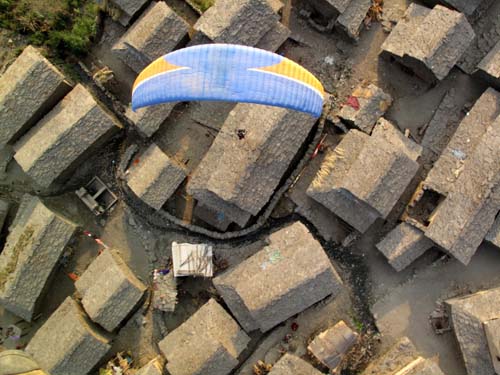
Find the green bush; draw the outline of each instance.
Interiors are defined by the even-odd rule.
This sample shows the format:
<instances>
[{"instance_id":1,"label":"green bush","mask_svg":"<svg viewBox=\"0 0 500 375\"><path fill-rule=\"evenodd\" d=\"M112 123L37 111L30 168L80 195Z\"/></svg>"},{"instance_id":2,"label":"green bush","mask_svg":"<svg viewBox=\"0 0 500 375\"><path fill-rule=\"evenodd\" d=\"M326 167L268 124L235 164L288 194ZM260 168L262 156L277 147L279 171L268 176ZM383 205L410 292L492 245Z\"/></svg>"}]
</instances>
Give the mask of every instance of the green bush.
<instances>
[{"instance_id":1,"label":"green bush","mask_svg":"<svg viewBox=\"0 0 500 375\"><path fill-rule=\"evenodd\" d=\"M67 30L55 30L49 33L47 43L50 47L56 50L68 50L75 54L80 55L85 54L91 42L91 38L96 34L96 25L95 21L98 10L97 4L88 4L84 7L84 11L78 14L73 21L71 27Z\"/></svg>"},{"instance_id":2,"label":"green bush","mask_svg":"<svg viewBox=\"0 0 500 375\"><path fill-rule=\"evenodd\" d=\"M7 15L10 13L14 3L14 0L0 0L0 27L8 29L12 29L14 25L12 21Z\"/></svg>"},{"instance_id":3,"label":"green bush","mask_svg":"<svg viewBox=\"0 0 500 375\"><path fill-rule=\"evenodd\" d=\"M204 12L214 4L215 0L193 0L193 4L194 2L198 8L203 12Z\"/></svg>"},{"instance_id":4,"label":"green bush","mask_svg":"<svg viewBox=\"0 0 500 375\"><path fill-rule=\"evenodd\" d=\"M52 54L63 57L69 54L80 55L85 54L96 32L96 18L99 10L97 4L92 0L0 0L0 27L6 28L27 35L30 42L35 45L48 47Z\"/></svg>"}]
</instances>

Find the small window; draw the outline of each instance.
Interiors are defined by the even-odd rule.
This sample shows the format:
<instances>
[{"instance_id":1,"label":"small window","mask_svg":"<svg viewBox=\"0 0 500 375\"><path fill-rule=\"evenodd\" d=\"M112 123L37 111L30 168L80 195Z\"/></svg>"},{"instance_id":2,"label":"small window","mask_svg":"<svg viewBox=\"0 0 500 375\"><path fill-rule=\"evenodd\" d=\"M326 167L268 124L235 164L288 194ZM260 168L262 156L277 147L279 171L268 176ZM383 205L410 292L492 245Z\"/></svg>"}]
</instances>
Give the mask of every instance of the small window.
<instances>
[{"instance_id":1,"label":"small window","mask_svg":"<svg viewBox=\"0 0 500 375\"><path fill-rule=\"evenodd\" d=\"M446 197L443 195L433 190L429 189L423 189L422 195L408 207L408 216L417 221L423 225L427 227L431 222L434 215L439 205Z\"/></svg>"}]
</instances>

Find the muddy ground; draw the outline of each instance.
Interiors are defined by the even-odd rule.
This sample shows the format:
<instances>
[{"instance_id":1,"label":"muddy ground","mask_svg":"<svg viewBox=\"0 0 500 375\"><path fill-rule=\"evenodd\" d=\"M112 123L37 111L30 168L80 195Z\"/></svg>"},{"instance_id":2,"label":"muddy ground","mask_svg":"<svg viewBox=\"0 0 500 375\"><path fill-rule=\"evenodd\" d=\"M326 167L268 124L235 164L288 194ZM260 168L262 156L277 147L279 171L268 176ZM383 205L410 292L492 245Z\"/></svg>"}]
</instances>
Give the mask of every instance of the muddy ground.
<instances>
[{"instance_id":1,"label":"muddy ground","mask_svg":"<svg viewBox=\"0 0 500 375\"><path fill-rule=\"evenodd\" d=\"M438 300L487 287L500 285L500 254L494 249L485 245L481 247L469 266L465 267L436 250L431 250L404 271L396 273L374 246L394 225L411 192L405 195L386 223L378 222L366 233L348 246L339 245L351 231L341 223L323 223L331 228L335 240L325 241L306 220L293 213L293 204L285 198L279 206L280 210L259 232L248 237L230 241L213 241L181 229L152 224L146 215L126 205L122 199L105 217L95 217L77 198L73 192L97 174L120 198L124 198L116 179L116 168L127 145L135 142L145 148L150 141L142 139L128 127L98 153L89 158L68 181L53 191L43 193L45 204L100 237L107 245L118 249L137 276L150 286L153 269L166 267L172 242L208 242L213 244L217 258L230 266L238 263L259 249L259 245L269 232L276 230L294 220L303 220L322 244L345 281L347 288L337 299L322 301L264 335L252 334L251 348L242 355L245 359L235 373L251 374L253 365L258 359L273 363L284 350L306 356L305 346L315 333L343 318L362 333L363 339L350 355L342 374L357 374L371 358L403 335L407 335L425 356L439 355L439 363L446 374L464 375L465 371L452 332L439 336L432 331L428 319ZM290 27L292 35L279 52L310 69L321 79L331 96L335 109L342 104L355 86L365 82L374 83L392 95L394 102L386 116L404 131L408 128L414 140L421 141L419 130L431 120L444 95L451 89L456 90L454 109L464 117L463 109L478 98L486 85L455 68L446 79L432 87L394 64L377 57L387 33L381 23L374 22L363 32L359 43L354 44L335 34L322 34L311 27L307 21L299 16L299 10L306 7L306 1L296 0L294 4ZM216 295L210 280L186 278L179 283L179 301L175 313L158 313L146 308L147 301L122 328L114 342L112 354L122 350L129 350L139 366L156 355L156 343L167 333L179 325L211 297ZM183 160L190 170L194 169L210 146L232 105L219 107L216 116L207 116L206 109L214 107L196 103L180 103L152 139L168 154ZM106 95L93 85L94 91L123 122L122 112L130 99L130 90L135 74L109 53L110 47L125 30L119 25L108 19L104 22L100 41L82 63L92 74L107 65L115 75L106 85L110 92ZM14 344L22 347L61 302L75 291L70 273L81 274L98 253L100 246L80 231L71 246L72 254L67 263L61 265L41 306L41 314L33 324L19 323L27 334ZM0 183L0 196L14 203L8 219L10 223L15 215L16 204L24 192L35 193L29 180L14 161L10 161ZM384 25L397 22L410 2L406 0L386 0L384 7ZM6 40L0 56L2 66L7 65L22 41L0 32L0 40ZM169 4L192 24L198 16L180 0L167 0ZM16 317L0 308L0 327L19 321ZM170 211L179 216L182 211L184 195L180 190ZM92 84L81 65L74 65L76 76ZM326 132L338 140L338 135L333 127L327 125ZM0 154L4 165L10 159L5 151ZM299 330L291 331L291 321L299 323ZM318 162L309 164L310 169L318 168ZM4 241L6 233L4 229L0 241Z\"/></svg>"}]
</instances>

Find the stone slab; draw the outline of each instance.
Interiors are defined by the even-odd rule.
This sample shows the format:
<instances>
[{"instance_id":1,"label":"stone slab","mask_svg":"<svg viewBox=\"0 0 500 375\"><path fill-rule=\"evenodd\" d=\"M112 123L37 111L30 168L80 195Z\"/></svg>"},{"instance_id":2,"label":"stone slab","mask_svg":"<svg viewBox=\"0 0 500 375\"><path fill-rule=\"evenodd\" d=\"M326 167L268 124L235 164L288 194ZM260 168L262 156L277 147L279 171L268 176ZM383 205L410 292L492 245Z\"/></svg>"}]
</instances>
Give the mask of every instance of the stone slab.
<instances>
[{"instance_id":1,"label":"stone slab","mask_svg":"<svg viewBox=\"0 0 500 375\"><path fill-rule=\"evenodd\" d=\"M404 135L396 126L389 121L384 118L380 118L377 122L372 132L372 136L378 138L385 140L390 146L392 148L398 149L405 153L411 160L417 161L420 157L423 151L423 147Z\"/></svg>"},{"instance_id":2,"label":"stone slab","mask_svg":"<svg viewBox=\"0 0 500 375\"><path fill-rule=\"evenodd\" d=\"M412 2L406 10L404 15L393 28L381 47L381 56L387 57L391 56L395 58L402 59L406 52L410 49L413 35L420 24L426 16L430 13L431 9Z\"/></svg>"},{"instance_id":3,"label":"stone slab","mask_svg":"<svg viewBox=\"0 0 500 375\"><path fill-rule=\"evenodd\" d=\"M289 375L293 374L308 375L320 375L323 373L316 369L310 364L304 360L292 354L287 353L277 361L274 365L268 375Z\"/></svg>"},{"instance_id":4,"label":"stone slab","mask_svg":"<svg viewBox=\"0 0 500 375\"><path fill-rule=\"evenodd\" d=\"M186 177L187 173L186 168L172 158L168 157L160 148L153 143L148 148L139 158L139 162L131 167L129 175L127 177L127 183L130 189L142 200L147 204L158 211L174 193Z\"/></svg>"},{"instance_id":5,"label":"stone slab","mask_svg":"<svg viewBox=\"0 0 500 375\"><path fill-rule=\"evenodd\" d=\"M500 41L498 41L491 51L490 51L478 65L478 69L486 75L488 82L492 83L496 87L500 88Z\"/></svg>"},{"instance_id":6,"label":"stone slab","mask_svg":"<svg viewBox=\"0 0 500 375\"><path fill-rule=\"evenodd\" d=\"M233 319L215 300L211 299L181 325L170 333L158 344L161 351L168 361L166 367L171 375L228 375L238 363L237 358L246 347L250 339Z\"/></svg>"},{"instance_id":7,"label":"stone slab","mask_svg":"<svg viewBox=\"0 0 500 375\"><path fill-rule=\"evenodd\" d=\"M338 13L342 13L346 11L352 1L353 0L324 0L333 7Z\"/></svg>"},{"instance_id":8,"label":"stone slab","mask_svg":"<svg viewBox=\"0 0 500 375\"><path fill-rule=\"evenodd\" d=\"M379 251L386 257L389 263L396 271L400 272L408 266L419 257L427 250L434 246L434 244L431 240L427 238L421 230L410 224L404 222L399 224L381 241L376 246Z\"/></svg>"},{"instance_id":9,"label":"stone slab","mask_svg":"<svg viewBox=\"0 0 500 375\"><path fill-rule=\"evenodd\" d=\"M154 60L175 49L182 40L186 38L189 30L189 25L179 16L164 2L153 2L148 8L113 47L112 52L137 73L141 71Z\"/></svg>"},{"instance_id":10,"label":"stone slab","mask_svg":"<svg viewBox=\"0 0 500 375\"><path fill-rule=\"evenodd\" d=\"M450 312L450 316L454 332L464 359L465 366L469 375L490 375L496 373L491 360L487 337L483 325L483 323L500 317L500 288L496 288L483 291L473 294L448 300L445 303Z\"/></svg>"},{"instance_id":11,"label":"stone slab","mask_svg":"<svg viewBox=\"0 0 500 375\"><path fill-rule=\"evenodd\" d=\"M483 324L487 340L490 353L491 360L493 364L496 374L500 374L500 315L499 317L485 322Z\"/></svg>"},{"instance_id":12,"label":"stone slab","mask_svg":"<svg viewBox=\"0 0 500 375\"><path fill-rule=\"evenodd\" d=\"M347 176L352 165L357 159L369 137L365 133L358 131L349 131L334 150L328 151L317 174L305 193L311 198L341 218L346 222L361 232L366 231L380 215L375 209L343 188L337 189L337 185L341 186L341 181Z\"/></svg>"},{"instance_id":13,"label":"stone slab","mask_svg":"<svg viewBox=\"0 0 500 375\"><path fill-rule=\"evenodd\" d=\"M128 26L130 22L134 15L138 13L149 0L111 0L111 2L119 11L118 21L124 26ZM105 0L98 0L99 3L105 3Z\"/></svg>"},{"instance_id":14,"label":"stone slab","mask_svg":"<svg viewBox=\"0 0 500 375\"><path fill-rule=\"evenodd\" d=\"M352 166L347 177L343 182L343 187L360 199L367 203L376 210L382 218L386 218L415 175L419 167L418 163L406 156L401 150L387 148L388 142L374 137L370 137L365 146Z\"/></svg>"},{"instance_id":15,"label":"stone slab","mask_svg":"<svg viewBox=\"0 0 500 375\"><path fill-rule=\"evenodd\" d=\"M277 13L281 12L284 7L284 4L282 0L267 0L268 3L275 13Z\"/></svg>"},{"instance_id":16,"label":"stone slab","mask_svg":"<svg viewBox=\"0 0 500 375\"><path fill-rule=\"evenodd\" d=\"M109 337L90 322L78 304L71 297L67 297L64 301L35 334L28 344L25 350L39 363L41 367L52 375L85 375L90 372L97 363L104 357L111 347Z\"/></svg>"},{"instance_id":17,"label":"stone slab","mask_svg":"<svg viewBox=\"0 0 500 375\"><path fill-rule=\"evenodd\" d=\"M371 362L362 374L363 375L396 375L398 371L413 362L417 355L417 351L414 345L407 337L403 337L398 342L379 358Z\"/></svg>"},{"instance_id":18,"label":"stone slab","mask_svg":"<svg viewBox=\"0 0 500 375\"><path fill-rule=\"evenodd\" d=\"M0 199L0 231L2 230L7 218L10 207L10 203L7 201Z\"/></svg>"},{"instance_id":19,"label":"stone slab","mask_svg":"<svg viewBox=\"0 0 500 375\"><path fill-rule=\"evenodd\" d=\"M440 1L426 1L433 5L440 2L444 5L451 7L460 12L465 14L469 20L473 21L477 19L482 13L492 2L491 0L444 0Z\"/></svg>"},{"instance_id":20,"label":"stone slab","mask_svg":"<svg viewBox=\"0 0 500 375\"><path fill-rule=\"evenodd\" d=\"M255 47L273 52L276 52L281 46L288 38L291 34L291 30L280 22L276 22L276 23L258 42Z\"/></svg>"},{"instance_id":21,"label":"stone slab","mask_svg":"<svg viewBox=\"0 0 500 375\"><path fill-rule=\"evenodd\" d=\"M373 84L371 84L366 87L359 86L352 92L351 97L355 97L359 104L359 108L355 108L345 103L338 114L338 117L349 126L353 126L363 131L368 134L371 134L372 130L376 123L384 114L390 106L392 102L392 97Z\"/></svg>"},{"instance_id":22,"label":"stone slab","mask_svg":"<svg viewBox=\"0 0 500 375\"><path fill-rule=\"evenodd\" d=\"M445 94L434 113L431 120L425 125L426 129L423 137L421 143L424 149L423 154L423 163L427 169L431 168L436 160L438 159L450 141L458 127L463 116L461 112L461 108L457 107L456 103L460 94L453 87Z\"/></svg>"},{"instance_id":23,"label":"stone slab","mask_svg":"<svg viewBox=\"0 0 500 375\"><path fill-rule=\"evenodd\" d=\"M356 130L351 130L342 140L336 148L328 153L319 172L307 190L307 194L330 210L360 232L365 232L377 218L386 218L415 175L419 167L418 163L406 155L405 148L397 145L391 148L389 142L382 136L369 136Z\"/></svg>"},{"instance_id":24,"label":"stone slab","mask_svg":"<svg viewBox=\"0 0 500 375\"><path fill-rule=\"evenodd\" d=\"M320 17L326 20L333 20L337 19L340 14L345 12L352 0L309 0L308 3L315 11Z\"/></svg>"},{"instance_id":25,"label":"stone slab","mask_svg":"<svg viewBox=\"0 0 500 375\"><path fill-rule=\"evenodd\" d=\"M27 321L31 321L38 309L47 287L57 267L60 257L75 231L76 227L58 216L51 211L37 198L26 196L19 210L18 217L11 227L4 249L0 255L0 305Z\"/></svg>"},{"instance_id":26,"label":"stone slab","mask_svg":"<svg viewBox=\"0 0 500 375\"><path fill-rule=\"evenodd\" d=\"M467 160L452 189L433 215L425 235L439 245L465 265L469 263L471 258L491 227L500 208L500 166L497 162L500 158L500 118L499 116L487 130L473 152Z\"/></svg>"},{"instance_id":27,"label":"stone slab","mask_svg":"<svg viewBox=\"0 0 500 375\"><path fill-rule=\"evenodd\" d=\"M188 47L205 44L210 44L214 42L209 38L209 37L202 33L203 32L197 31L199 32L195 32L191 37L191 40L189 41L187 45Z\"/></svg>"},{"instance_id":28,"label":"stone slab","mask_svg":"<svg viewBox=\"0 0 500 375\"><path fill-rule=\"evenodd\" d=\"M295 212L296 212L303 217L314 226L320 236L327 241L332 241L339 244L343 239L349 230L345 224L335 215L325 207L311 198L306 194L307 184L301 191L293 190L289 196L293 203L297 205Z\"/></svg>"},{"instance_id":29,"label":"stone slab","mask_svg":"<svg viewBox=\"0 0 500 375\"><path fill-rule=\"evenodd\" d=\"M138 303L146 290L146 286L140 281L137 278L120 256L117 251L110 249L106 249L92 262L86 270L76 282L75 287L80 294L82 298L81 302L86 312L92 320L111 333L120 325Z\"/></svg>"},{"instance_id":30,"label":"stone slab","mask_svg":"<svg viewBox=\"0 0 500 375\"><path fill-rule=\"evenodd\" d=\"M444 375L442 371L437 363L430 359L426 359L419 357L400 370L396 375Z\"/></svg>"},{"instance_id":31,"label":"stone slab","mask_svg":"<svg viewBox=\"0 0 500 375\"><path fill-rule=\"evenodd\" d=\"M344 357L347 353L357 342L359 335L347 326L343 320L338 323L317 335L308 346L308 351L318 360L332 371L336 369L341 363Z\"/></svg>"},{"instance_id":32,"label":"stone slab","mask_svg":"<svg viewBox=\"0 0 500 375\"><path fill-rule=\"evenodd\" d=\"M107 140L114 130L117 130L119 125L116 120L103 109L83 86L79 84L15 145L16 153L14 157L25 173L33 179L37 185L47 189L57 178L76 167L81 160Z\"/></svg>"},{"instance_id":33,"label":"stone slab","mask_svg":"<svg viewBox=\"0 0 500 375\"><path fill-rule=\"evenodd\" d=\"M431 11L422 21L414 33L403 58L403 63L415 71L415 73L425 79L427 79L427 74L426 70L440 81L447 76L449 72L462 56L474 38L475 34L471 26L463 14L449 9L443 6L437 5Z\"/></svg>"},{"instance_id":34,"label":"stone slab","mask_svg":"<svg viewBox=\"0 0 500 375\"><path fill-rule=\"evenodd\" d=\"M38 197L28 194L24 194L19 202L19 206L15 216L11 225L9 228L9 232L12 232L15 227L23 228L31 217L31 215L36 206L39 204L40 200Z\"/></svg>"},{"instance_id":35,"label":"stone slab","mask_svg":"<svg viewBox=\"0 0 500 375\"><path fill-rule=\"evenodd\" d=\"M469 15L473 15L481 5L488 1L482 0L445 0L446 3L461 12L464 13L469 16Z\"/></svg>"},{"instance_id":36,"label":"stone slab","mask_svg":"<svg viewBox=\"0 0 500 375\"><path fill-rule=\"evenodd\" d=\"M165 367L161 364L161 360L160 357L158 357L153 359L145 365L139 369L135 375L162 375L163 373L163 367Z\"/></svg>"},{"instance_id":37,"label":"stone slab","mask_svg":"<svg viewBox=\"0 0 500 375\"><path fill-rule=\"evenodd\" d=\"M500 93L493 89L488 88L476 102L472 108L459 124L453 135L442 152L434 146L433 150L440 154L439 159L434 163L433 167L425 179L424 186L445 195L450 191L457 180L466 161L471 155L481 141L487 129L500 114ZM437 138L426 132L426 136L424 140L428 138Z\"/></svg>"},{"instance_id":38,"label":"stone slab","mask_svg":"<svg viewBox=\"0 0 500 375\"><path fill-rule=\"evenodd\" d=\"M360 32L364 24L363 22L372 4L372 0L351 0L344 11L340 15L337 19L335 24L336 28L343 32L350 38L357 41L359 38Z\"/></svg>"},{"instance_id":39,"label":"stone slab","mask_svg":"<svg viewBox=\"0 0 500 375\"><path fill-rule=\"evenodd\" d=\"M0 134L0 149L8 143L13 143L38 121L65 95L70 91L71 87L62 73L45 58L41 54L38 50L31 46L27 46L18 58L14 61L0 78Z\"/></svg>"},{"instance_id":40,"label":"stone slab","mask_svg":"<svg viewBox=\"0 0 500 375\"><path fill-rule=\"evenodd\" d=\"M442 80L459 60L473 41L475 34L471 26L463 14L439 5L435 6L432 10L416 4L410 4L404 16L393 29L382 46L382 56L389 56L411 69L415 74L428 81Z\"/></svg>"},{"instance_id":41,"label":"stone slab","mask_svg":"<svg viewBox=\"0 0 500 375\"><path fill-rule=\"evenodd\" d=\"M227 229L231 223L231 221L227 219L223 213L218 213L214 211L209 208L204 206L201 204L197 204L194 210L194 216L198 219L223 232L227 230Z\"/></svg>"},{"instance_id":42,"label":"stone slab","mask_svg":"<svg viewBox=\"0 0 500 375\"><path fill-rule=\"evenodd\" d=\"M140 134L147 138L151 137L160 127L165 121L170 114L176 103L167 103L138 109L134 112L129 106L126 111L127 118L131 120Z\"/></svg>"},{"instance_id":43,"label":"stone slab","mask_svg":"<svg viewBox=\"0 0 500 375\"><path fill-rule=\"evenodd\" d=\"M217 0L214 5L207 10L198 20L194 26L194 30L216 43L228 43L255 46L264 35L275 25L279 18L270 5L266 0L243 0L239 1L229 0Z\"/></svg>"},{"instance_id":44,"label":"stone slab","mask_svg":"<svg viewBox=\"0 0 500 375\"><path fill-rule=\"evenodd\" d=\"M316 120L307 114L280 108L253 104L239 103L230 113L211 147L193 174L187 186L187 191L202 204L218 213L222 211L227 219L243 227L252 215L257 215L269 200L313 126Z\"/></svg>"},{"instance_id":45,"label":"stone slab","mask_svg":"<svg viewBox=\"0 0 500 375\"><path fill-rule=\"evenodd\" d=\"M344 10L350 0L309 0L308 5L313 9L315 14L319 16L324 20L328 20L335 19L339 16L340 12L337 8L338 5L342 6L344 2L346 6L341 8Z\"/></svg>"},{"instance_id":46,"label":"stone slab","mask_svg":"<svg viewBox=\"0 0 500 375\"><path fill-rule=\"evenodd\" d=\"M300 312L315 303L330 295L337 295L342 287L342 283L321 246L312 236L303 224L297 222L289 226L270 234L267 246L246 260L213 279L214 285L238 321L247 332L258 329L263 332L267 331L288 318Z\"/></svg>"},{"instance_id":47,"label":"stone slab","mask_svg":"<svg viewBox=\"0 0 500 375\"><path fill-rule=\"evenodd\" d=\"M500 10L500 2L493 0L478 19L472 21L472 23L476 36L457 64L457 66L467 74L472 74L476 72L477 66L492 49L499 40L500 42L500 19L497 14Z\"/></svg>"},{"instance_id":48,"label":"stone slab","mask_svg":"<svg viewBox=\"0 0 500 375\"><path fill-rule=\"evenodd\" d=\"M318 153L318 156L311 160L308 165L304 170L297 182L287 191L286 196L297 206L295 211L313 225L319 235L327 241L332 241L336 243L341 243L350 229L334 214L324 206L317 202L306 194L306 190L311 183L315 176L317 171L320 167L323 160L323 155ZM329 135L325 139L325 143L330 142L334 144Z\"/></svg>"},{"instance_id":49,"label":"stone slab","mask_svg":"<svg viewBox=\"0 0 500 375\"><path fill-rule=\"evenodd\" d=\"M222 101L218 102L214 101L203 101L199 102L191 102L188 110L192 119L196 122L212 129L219 131L229 114L236 104L232 102L226 102Z\"/></svg>"},{"instance_id":50,"label":"stone slab","mask_svg":"<svg viewBox=\"0 0 500 375\"><path fill-rule=\"evenodd\" d=\"M253 216L250 213L241 209L234 204L225 201L221 199L215 194L208 193L203 196L203 199L198 200L196 204L201 204L214 213L218 217L222 218L222 222L234 222L241 228L245 227Z\"/></svg>"},{"instance_id":51,"label":"stone slab","mask_svg":"<svg viewBox=\"0 0 500 375\"><path fill-rule=\"evenodd\" d=\"M485 240L492 244L500 249L500 215L497 215L497 216L492 226L485 237Z\"/></svg>"}]
</instances>

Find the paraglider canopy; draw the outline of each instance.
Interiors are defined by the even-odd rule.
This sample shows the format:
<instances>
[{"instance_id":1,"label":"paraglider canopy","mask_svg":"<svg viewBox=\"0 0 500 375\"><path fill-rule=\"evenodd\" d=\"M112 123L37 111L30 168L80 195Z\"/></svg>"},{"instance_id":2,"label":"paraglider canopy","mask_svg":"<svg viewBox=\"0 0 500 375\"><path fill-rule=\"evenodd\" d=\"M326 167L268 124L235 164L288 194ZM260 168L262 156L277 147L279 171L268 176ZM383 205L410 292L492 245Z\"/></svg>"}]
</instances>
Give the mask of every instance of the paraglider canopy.
<instances>
[{"instance_id":1,"label":"paraglider canopy","mask_svg":"<svg viewBox=\"0 0 500 375\"><path fill-rule=\"evenodd\" d=\"M181 49L162 56L153 62L140 73L134 84L132 95L132 107L134 111L142 107L174 101L209 100L257 103L288 108L308 113L315 117L321 116L324 97L324 91L320 82L308 71L293 61L272 52L246 46L226 44L208 44Z\"/></svg>"}]
</instances>

